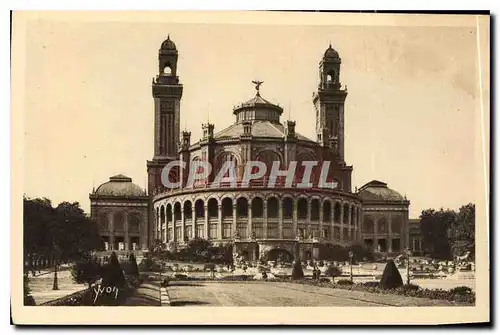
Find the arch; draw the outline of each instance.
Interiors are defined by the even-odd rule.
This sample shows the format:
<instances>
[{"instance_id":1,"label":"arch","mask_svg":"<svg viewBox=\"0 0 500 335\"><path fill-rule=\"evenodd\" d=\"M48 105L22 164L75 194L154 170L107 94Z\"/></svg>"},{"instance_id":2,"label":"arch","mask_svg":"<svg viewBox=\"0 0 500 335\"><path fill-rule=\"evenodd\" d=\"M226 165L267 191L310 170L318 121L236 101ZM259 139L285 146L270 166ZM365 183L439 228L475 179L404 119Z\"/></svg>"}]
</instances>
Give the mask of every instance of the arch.
<instances>
[{"instance_id":1,"label":"arch","mask_svg":"<svg viewBox=\"0 0 500 335\"><path fill-rule=\"evenodd\" d=\"M350 212L349 214L349 209L350 207L348 203L344 203L343 208L343 222L344 224L348 224L349 220Z\"/></svg>"},{"instance_id":2,"label":"arch","mask_svg":"<svg viewBox=\"0 0 500 335\"><path fill-rule=\"evenodd\" d=\"M293 199L290 197L285 197L283 200L283 218L286 219L292 219L293 217Z\"/></svg>"},{"instance_id":3,"label":"arch","mask_svg":"<svg viewBox=\"0 0 500 335\"><path fill-rule=\"evenodd\" d=\"M374 221L372 217L368 215L365 215L363 221L363 233L373 233L374 231Z\"/></svg>"},{"instance_id":4,"label":"arch","mask_svg":"<svg viewBox=\"0 0 500 335\"><path fill-rule=\"evenodd\" d=\"M138 212L132 212L127 215L129 215L128 219L129 231L137 232L140 231L140 227L142 222L142 215Z\"/></svg>"},{"instance_id":5,"label":"arch","mask_svg":"<svg viewBox=\"0 0 500 335\"><path fill-rule=\"evenodd\" d=\"M204 202L202 199L198 199L195 203L195 219L200 218L204 218L205 214Z\"/></svg>"},{"instance_id":6,"label":"arch","mask_svg":"<svg viewBox=\"0 0 500 335\"><path fill-rule=\"evenodd\" d=\"M188 200L184 202L183 207L184 217L188 219L191 219L192 217L192 202Z\"/></svg>"},{"instance_id":7,"label":"arch","mask_svg":"<svg viewBox=\"0 0 500 335\"><path fill-rule=\"evenodd\" d=\"M222 208L222 218L232 217L233 215L233 202L231 198L226 197L224 198L223 199L221 204Z\"/></svg>"},{"instance_id":8,"label":"arch","mask_svg":"<svg viewBox=\"0 0 500 335\"><path fill-rule=\"evenodd\" d=\"M308 206L306 198L302 198L304 197L300 198L299 199L297 203L297 215L298 219L307 219L308 215Z\"/></svg>"},{"instance_id":9,"label":"arch","mask_svg":"<svg viewBox=\"0 0 500 335\"><path fill-rule=\"evenodd\" d=\"M124 215L122 211L118 211L113 213L113 224L114 230L123 230L124 228Z\"/></svg>"},{"instance_id":10,"label":"arch","mask_svg":"<svg viewBox=\"0 0 500 335\"><path fill-rule=\"evenodd\" d=\"M107 212L101 212L100 214L99 212L98 220L99 224L102 229L107 230L109 229L109 217Z\"/></svg>"},{"instance_id":11,"label":"arch","mask_svg":"<svg viewBox=\"0 0 500 335\"><path fill-rule=\"evenodd\" d=\"M400 233L402 229L402 217L401 215L397 215L392 217L391 218L391 233Z\"/></svg>"},{"instance_id":12,"label":"arch","mask_svg":"<svg viewBox=\"0 0 500 335\"><path fill-rule=\"evenodd\" d=\"M351 207L351 218L350 223L351 225L355 225L356 215L356 208L353 204Z\"/></svg>"},{"instance_id":13,"label":"arch","mask_svg":"<svg viewBox=\"0 0 500 335\"><path fill-rule=\"evenodd\" d=\"M294 259L294 255L288 250L280 248L273 248L267 252L265 258L269 261L275 261L291 263Z\"/></svg>"},{"instance_id":14,"label":"arch","mask_svg":"<svg viewBox=\"0 0 500 335\"><path fill-rule=\"evenodd\" d=\"M243 218L248 217L248 200L244 197L240 197L237 199L236 206L237 207L236 209L237 217L241 217Z\"/></svg>"},{"instance_id":15,"label":"arch","mask_svg":"<svg viewBox=\"0 0 500 335\"><path fill-rule=\"evenodd\" d=\"M378 230L377 233L386 233L388 230L387 223L387 219L384 217L380 217L377 222L377 226Z\"/></svg>"},{"instance_id":16,"label":"arch","mask_svg":"<svg viewBox=\"0 0 500 335\"><path fill-rule=\"evenodd\" d=\"M209 198L207 208L208 212L208 216L212 218L214 217L218 217L218 203L217 199L213 198Z\"/></svg>"},{"instance_id":17,"label":"arch","mask_svg":"<svg viewBox=\"0 0 500 335\"><path fill-rule=\"evenodd\" d=\"M272 150L266 149L259 152L256 156L255 160L259 161L264 163L266 167L266 172L260 180L261 181L269 175L272 169L273 163L278 160L280 169L284 168L283 167L283 160L279 152ZM279 186L283 180L284 180L282 176L278 176L276 182ZM252 168L252 173L256 173L258 170L257 166Z\"/></svg>"},{"instance_id":18,"label":"arch","mask_svg":"<svg viewBox=\"0 0 500 335\"><path fill-rule=\"evenodd\" d=\"M174 205L174 221L178 221L181 220L181 206L180 202L176 202Z\"/></svg>"},{"instance_id":19,"label":"arch","mask_svg":"<svg viewBox=\"0 0 500 335\"><path fill-rule=\"evenodd\" d=\"M251 206L252 210L252 218L262 218L263 216L263 199L260 197L254 197L252 200Z\"/></svg>"},{"instance_id":20,"label":"arch","mask_svg":"<svg viewBox=\"0 0 500 335\"><path fill-rule=\"evenodd\" d=\"M336 223L340 223L341 217L341 204L339 202L335 202L334 211L334 222Z\"/></svg>"},{"instance_id":21,"label":"arch","mask_svg":"<svg viewBox=\"0 0 500 335\"><path fill-rule=\"evenodd\" d=\"M168 222L172 220L172 206L171 204L167 204L166 206L165 217L166 215L166 221Z\"/></svg>"},{"instance_id":22,"label":"arch","mask_svg":"<svg viewBox=\"0 0 500 335\"><path fill-rule=\"evenodd\" d=\"M163 74L167 75L171 75L172 73L172 69L170 63L169 63L165 64L165 65L163 69Z\"/></svg>"},{"instance_id":23,"label":"arch","mask_svg":"<svg viewBox=\"0 0 500 335\"><path fill-rule=\"evenodd\" d=\"M311 201L311 211L310 216L311 220L319 220L320 206L320 204L319 199L315 198L314 197Z\"/></svg>"},{"instance_id":24,"label":"arch","mask_svg":"<svg viewBox=\"0 0 500 335\"><path fill-rule=\"evenodd\" d=\"M275 196L268 198L267 203L267 217L270 218L277 218L279 214L279 205L278 200Z\"/></svg>"},{"instance_id":25,"label":"arch","mask_svg":"<svg viewBox=\"0 0 500 335\"><path fill-rule=\"evenodd\" d=\"M323 221L326 222L330 222L331 220L331 201L329 200L325 200L323 203Z\"/></svg>"}]
</instances>

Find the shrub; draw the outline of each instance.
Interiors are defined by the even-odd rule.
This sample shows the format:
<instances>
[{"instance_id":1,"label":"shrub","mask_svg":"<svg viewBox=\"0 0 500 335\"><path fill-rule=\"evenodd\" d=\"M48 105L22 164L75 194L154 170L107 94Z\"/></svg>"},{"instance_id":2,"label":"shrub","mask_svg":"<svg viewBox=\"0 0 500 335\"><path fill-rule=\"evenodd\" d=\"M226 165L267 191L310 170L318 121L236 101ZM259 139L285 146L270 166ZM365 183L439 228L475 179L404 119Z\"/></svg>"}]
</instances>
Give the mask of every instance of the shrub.
<instances>
[{"instance_id":1,"label":"shrub","mask_svg":"<svg viewBox=\"0 0 500 335\"><path fill-rule=\"evenodd\" d=\"M417 285L413 284L406 284L402 286L403 290L406 291L415 291L420 289L421 288Z\"/></svg>"},{"instance_id":2,"label":"shrub","mask_svg":"<svg viewBox=\"0 0 500 335\"><path fill-rule=\"evenodd\" d=\"M291 278L295 280L304 278L304 275L302 267L300 260L296 260L293 265L293 268Z\"/></svg>"},{"instance_id":3,"label":"shrub","mask_svg":"<svg viewBox=\"0 0 500 335\"><path fill-rule=\"evenodd\" d=\"M331 279L334 280L334 278L339 276L342 275L342 272L339 267L332 265L330 265L325 272L325 275L333 278Z\"/></svg>"},{"instance_id":4,"label":"shrub","mask_svg":"<svg viewBox=\"0 0 500 335\"><path fill-rule=\"evenodd\" d=\"M143 272L151 271L151 269L154 263L153 259L151 257L147 257L143 259L139 265L139 269L142 273Z\"/></svg>"},{"instance_id":5,"label":"shrub","mask_svg":"<svg viewBox=\"0 0 500 335\"><path fill-rule=\"evenodd\" d=\"M385 289L391 289L395 288L400 287L404 284L403 283L400 273L396 266L392 260L389 260L386 265L380 281L380 286Z\"/></svg>"},{"instance_id":6,"label":"shrub","mask_svg":"<svg viewBox=\"0 0 500 335\"><path fill-rule=\"evenodd\" d=\"M87 284L90 289L92 284L96 282L101 276L102 268L96 260L89 257L85 257L85 258L81 260L76 262L70 269L73 280L77 283L82 284ZM115 254L116 263L118 261Z\"/></svg>"},{"instance_id":7,"label":"shrub","mask_svg":"<svg viewBox=\"0 0 500 335\"><path fill-rule=\"evenodd\" d=\"M35 301L33 297L30 294L30 290L28 285L29 281L28 277L26 274L24 277L23 283L24 301L24 306L33 306L35 305Z\"/></svg>"},{"instance_id":8,"label":"shrub","mask_svg":"<svg viewBox=\"0 0 500 335\"><path fill-rule=\"evenodd\" d=\"M320 267L324 267L325 265L324 261L319 261L318 266Z\"/></svg>"},{"instance_id":9,"label":"shrub","mask_svg":"<svg viewBox=\"0 0 500 335\"><path fill-rule=\"evenodd\" d=\"M367 282L363 283L363 286L368 287L377 287L377 289L380 285L380 283L376 281L369 281L371 282Z\"/></svg>"},{"instance_id":10,"label":"shrub","mask_svg":"<svg viewBox=\"0 0 500 335\"><path fill-rule=\"evenodd\" d=\"M470 287L464 286L460 286L452 289L449 291L453 294L456 294L461 295L470 294L472 293L472 289Z\"/></svg>"},{"instance_id":11,"label":"shrub","mask_svg":"<svg viewBox=\"0 0 500 335\"><path fill-rule=\"evenodd\" d=\"M343 279L341 280L340 280L336 283L339 285L353 285L353 282L349 280Z\"/></svg>"},{"instance_id":12,"label":"shrub","mask_svg":"<svg viewBox=\"0 0 500 335\"><path fill-rule=\"evenodd\" d=\"M175 274L174 277L175 279L182 280L187 280L188 278L188 276L183 274Z\"/></svg>"}]
</instances>

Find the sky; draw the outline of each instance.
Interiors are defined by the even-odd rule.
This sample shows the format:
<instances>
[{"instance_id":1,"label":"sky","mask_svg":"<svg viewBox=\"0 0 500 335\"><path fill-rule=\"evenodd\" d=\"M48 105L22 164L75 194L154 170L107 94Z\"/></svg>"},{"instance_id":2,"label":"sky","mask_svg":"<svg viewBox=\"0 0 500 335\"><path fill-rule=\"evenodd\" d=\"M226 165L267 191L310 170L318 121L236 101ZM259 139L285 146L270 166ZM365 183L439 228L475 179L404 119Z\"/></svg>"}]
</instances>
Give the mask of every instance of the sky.
<instances>
[{"instance_id":1,"label":"sky","mask_svg":"<svg viewBox=\"0 0 500 335\"><path fill-rule=\"evenodd\" d=\"M26 23L25 36L17 40L23 43L24 58L23 110L12 112L24 115L23 138L24 192L28 197L47 197L56 204L62 201L77 201L89 212L89 193L114 175L122 173L144 188L146 181L146 161L153 157L153 104L151 81L158 71L158 49L168 33L179 49L178 74L185 90L181 102L181 128L190 129L193 143L201 137L201 124L210 119L218 131L234 123L233 106L252 97L255 91L251 80L262 80L261 96L284 107L282 123L289 117L297 122L296 131L315 140L315 128L312 95L317 86L319 63L330 42L342 59L340 79L348 88L345 110L345 158L348 165L353 165L352 185L359 187L372 180L381 180L410 200L410 218L418 217L423 208L457 208L475 200L476 189L481 187L476 173L481 157L479 91L477 36L475 25L451 26L338 24L290 24L261 23L257 24L175 23L158 20L112 20L94 19L91 14L84 20L73 20L61 15L60 20L40 15Z\"/></svg>"}]
</instances>

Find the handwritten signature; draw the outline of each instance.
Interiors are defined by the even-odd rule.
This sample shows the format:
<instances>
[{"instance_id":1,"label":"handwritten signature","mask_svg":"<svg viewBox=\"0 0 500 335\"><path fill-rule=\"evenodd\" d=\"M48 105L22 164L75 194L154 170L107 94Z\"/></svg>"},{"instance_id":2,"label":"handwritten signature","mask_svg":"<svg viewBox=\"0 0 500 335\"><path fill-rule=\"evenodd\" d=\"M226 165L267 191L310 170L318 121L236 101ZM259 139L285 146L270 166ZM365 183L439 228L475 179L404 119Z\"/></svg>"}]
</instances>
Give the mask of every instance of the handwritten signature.
<instances>
[{"instance_id":1,"label":"handwritten signature","mask_svg":"<svg viewBox=\"0 0 500 335\"><path fill-rule=\"evenodd\" d=\"M119 291L117 287L113 287L109 286L103 287L102 288L100 284L96 286L98 287L94 287L95 296L94 300L94 304L95 304L99 296L99 295L104 293L109 294L114 293L115 295L115 299L117 298L118 292Z\"/></svg>"}]
</instances>

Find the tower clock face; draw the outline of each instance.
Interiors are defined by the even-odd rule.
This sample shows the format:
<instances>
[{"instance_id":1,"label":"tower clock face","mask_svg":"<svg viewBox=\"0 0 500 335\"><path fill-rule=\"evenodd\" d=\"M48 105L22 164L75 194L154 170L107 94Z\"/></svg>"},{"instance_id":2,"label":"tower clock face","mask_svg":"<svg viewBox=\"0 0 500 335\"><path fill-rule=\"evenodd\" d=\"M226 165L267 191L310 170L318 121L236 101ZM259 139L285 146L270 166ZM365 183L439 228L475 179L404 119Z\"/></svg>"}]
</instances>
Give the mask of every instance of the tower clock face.
<instances>
[{"instance_id":1,"label":"tower clock face","mask_svg":"<svg viewBox=\"0 0 500 335\"><path fill-rule=\"evenodd\" d=\"M174 102L172 101L161 101L160 106L160 110L162 114L173 114L174 112Z\"/></svg>"}]
</instances>

